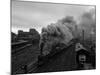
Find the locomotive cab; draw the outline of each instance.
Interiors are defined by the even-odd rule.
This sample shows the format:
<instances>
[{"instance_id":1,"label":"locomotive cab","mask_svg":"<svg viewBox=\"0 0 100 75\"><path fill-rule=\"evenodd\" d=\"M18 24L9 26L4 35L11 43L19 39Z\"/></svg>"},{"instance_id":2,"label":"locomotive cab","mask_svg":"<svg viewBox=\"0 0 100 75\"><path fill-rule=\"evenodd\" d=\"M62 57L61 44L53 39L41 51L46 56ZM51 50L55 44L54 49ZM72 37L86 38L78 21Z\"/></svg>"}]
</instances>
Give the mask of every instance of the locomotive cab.
<instances>
[{"instance_id":1,"label":"locomotive cab","mask_svg":"<svg viewBox=\"0 0 100 75\"><path fill-rule=\"evenodd\" d=\"M90 51L85 48L84 48L82 44L78 43L77 45L76 43L76 60L78 67L78 69L91 69L92 68L91 61L91 55Z\"/></svg>"}]
</instances>

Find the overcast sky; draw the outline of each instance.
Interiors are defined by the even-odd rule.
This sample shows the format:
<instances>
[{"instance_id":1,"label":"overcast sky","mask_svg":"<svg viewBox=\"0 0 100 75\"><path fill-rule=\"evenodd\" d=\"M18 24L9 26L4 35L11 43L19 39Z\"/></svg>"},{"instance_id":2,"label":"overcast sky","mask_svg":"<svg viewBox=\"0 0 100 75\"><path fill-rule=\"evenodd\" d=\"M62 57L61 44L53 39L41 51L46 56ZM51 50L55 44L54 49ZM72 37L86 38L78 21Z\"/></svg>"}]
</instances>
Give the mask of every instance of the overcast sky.
<instances>
[{"instance_id":1,"label":"overcast sky","mask_svg":"<svg viewBox=\"0 0 100 75\"><path fill-rule=\"evenodd\" d=\"M90 10L90 9L94 7L92 6L85 6L75 5L61 4L47 3L33 2L29 1L31 2L27 1L12 1L12 15L11 13L12 21L11 19L12 23L11 22L12 26L12 31L16 33L17 33L18 30L21 29L25 31L28 31L30 27L31 28L34 28L40 32L41 32L41 28L48 25L48 24L57 22L57 20L64 18L66 16L74 16L76 18L85 12Z\"/></svg>"}]
</instances>

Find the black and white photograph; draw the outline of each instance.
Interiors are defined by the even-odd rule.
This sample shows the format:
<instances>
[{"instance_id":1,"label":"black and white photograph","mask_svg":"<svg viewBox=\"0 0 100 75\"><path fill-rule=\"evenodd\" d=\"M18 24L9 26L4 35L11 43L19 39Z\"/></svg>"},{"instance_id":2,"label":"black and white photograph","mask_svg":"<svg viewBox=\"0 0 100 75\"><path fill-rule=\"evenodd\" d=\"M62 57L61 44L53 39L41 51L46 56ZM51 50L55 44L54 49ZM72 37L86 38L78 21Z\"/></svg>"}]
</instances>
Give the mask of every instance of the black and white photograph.
<instances>
[{"instance_id":1,"label":"black and white photograph","mask_svg":"<svg viewBox=\"0 0 100 75\"><path fill-rule=\"evenodd\" d=\"M55 72L72 71L91 70L95 70L96 68L96 5L73 4L65 3L42 2L34 1L25 1L15 0L11 0L11 23L10 28L11 26L11 33L10 31L11 37L11 73L12 75L25 74L45 73Z\"/></svg>"}]
</instances>

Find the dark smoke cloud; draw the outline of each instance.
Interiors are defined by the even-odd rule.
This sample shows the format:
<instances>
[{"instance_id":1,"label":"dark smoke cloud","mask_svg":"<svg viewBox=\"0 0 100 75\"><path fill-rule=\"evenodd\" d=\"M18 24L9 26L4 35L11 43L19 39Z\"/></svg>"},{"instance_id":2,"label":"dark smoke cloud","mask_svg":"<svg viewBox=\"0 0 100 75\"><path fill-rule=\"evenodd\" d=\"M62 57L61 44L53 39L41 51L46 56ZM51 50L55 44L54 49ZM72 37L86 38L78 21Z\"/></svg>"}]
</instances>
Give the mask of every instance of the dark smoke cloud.
<instances>
[{"instance_id":1,"label":"dark smoke cloud","mask_svg":"<svg viewBox=\"0 0 100 75\"><path fill-rule=\"evenodd\" d=\"M67 45L67 44L73 37L73 36L70 31L68 27L66 27L63 23L63 25L59 23L55 23L54 25L53 23L47 26L47 27L42 29L41 37L40 44L41 45L43 41L45 44L43 50L43 54L45 55L49 53L50 51L51 49L52 51L52 47L57 44L58 44L58 43Z\"/></svg>"},{"instance_id":2,"label":"dark smoke cloud","mask_svg":"<svg viewBox=\"0 0 100 75\"><path fill-rule=\"evenodd\" d=\"M62 19L58 20L57 23L52 23L46 27L44 28L42 28L41 38L40 42L40 46L43 42L44 43L43 52L44 55L48 54L50 51L51 50L52 50L53 45L60 43L62 43L66 45L67 45L70 40L74 38L81 37L82 37L82 32L84 29L84 37L85 39L94 38L91 40L95 39L95 34L96 34L95 32L96 28L95 15L95 11L96 10L92 9L90 11L83 13L85 14L80 15L78 22L77 20L74 20L76 19L72 16L67 16Z\"/></svg>"}]
</instances>

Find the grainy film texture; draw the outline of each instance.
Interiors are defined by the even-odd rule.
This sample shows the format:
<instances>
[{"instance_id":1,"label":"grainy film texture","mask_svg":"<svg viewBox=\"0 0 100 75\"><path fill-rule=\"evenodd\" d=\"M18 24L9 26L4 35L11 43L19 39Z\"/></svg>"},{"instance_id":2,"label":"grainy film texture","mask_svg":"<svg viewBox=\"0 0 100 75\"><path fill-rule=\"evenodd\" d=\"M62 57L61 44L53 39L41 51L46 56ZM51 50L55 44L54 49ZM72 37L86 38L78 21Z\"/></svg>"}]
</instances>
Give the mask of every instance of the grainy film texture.
<instances>
[{"instance_id":1,"label":"grainy film texture","mask_svg":"<svg viewBox=\"0 0 100 75\"><path fill-rule=\"evenodd\" d=\"M86 5L62 4L41 2L23 1L12 0L11 3L11 73L12 75L21 74L37 73L50 72L69 71L82 70L89 70L96 69L96 6L92 5Z\"/></svg>"}]
</instances>

